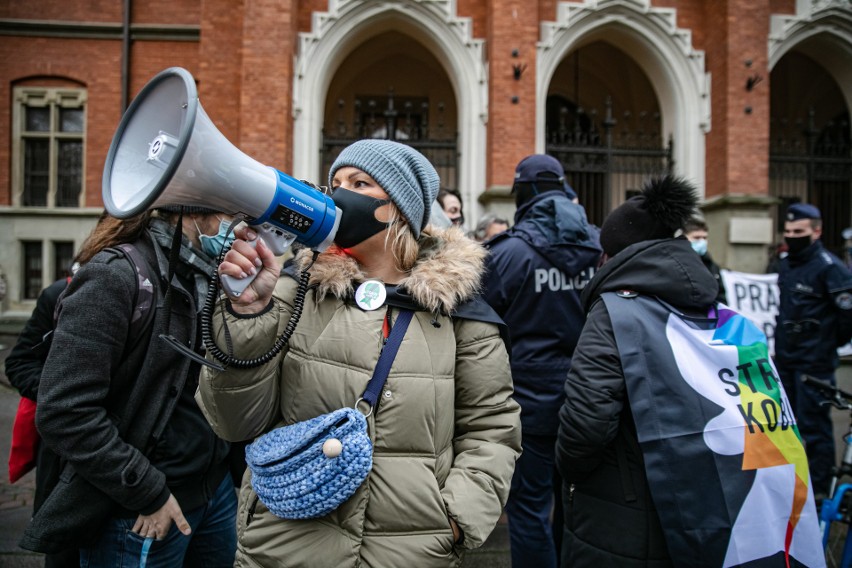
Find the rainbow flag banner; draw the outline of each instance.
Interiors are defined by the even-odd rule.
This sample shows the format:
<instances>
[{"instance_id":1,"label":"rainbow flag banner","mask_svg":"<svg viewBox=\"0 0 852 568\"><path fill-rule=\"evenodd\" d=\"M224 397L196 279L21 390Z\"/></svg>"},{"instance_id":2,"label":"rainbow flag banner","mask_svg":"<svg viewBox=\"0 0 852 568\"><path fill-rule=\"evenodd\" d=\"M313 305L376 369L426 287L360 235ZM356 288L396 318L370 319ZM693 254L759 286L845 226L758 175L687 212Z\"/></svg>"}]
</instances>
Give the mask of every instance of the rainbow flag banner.
<instances>
[{"instance_id":1,"label":"rainbow flag banner","mask_svg":"<svg viewBox=\"0 0 852 568\"><path fill-rule=\"evenodd\" d=\"M706 319L686 316L658 299L629 292L603 294L613 325L651 493L657 508L671 557L677 566L826 566L804 447L788 400L767 349L766 336L746 318L720 303Z\"/></svg>"}]
</instances>

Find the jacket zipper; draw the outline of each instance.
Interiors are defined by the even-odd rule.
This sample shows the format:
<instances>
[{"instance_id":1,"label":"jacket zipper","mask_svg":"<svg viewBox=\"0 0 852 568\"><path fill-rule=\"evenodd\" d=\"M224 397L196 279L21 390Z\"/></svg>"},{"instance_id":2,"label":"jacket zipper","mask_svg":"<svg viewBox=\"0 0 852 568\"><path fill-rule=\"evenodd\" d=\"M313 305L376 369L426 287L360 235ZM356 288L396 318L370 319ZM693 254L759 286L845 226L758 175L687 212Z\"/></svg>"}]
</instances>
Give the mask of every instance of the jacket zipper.
<instances>
[{"instance_id":1,"label":"jacket zipper","mask_svg":"<svg viewBox=\"0 0 852 568\"><path fill-rule=\"evenodd\" d=\"M256 508L259 501L259 496L255 495L248 510L246 522L246 527L248 527L251 523L255 514Z\"/></svg>"}]
</instances>

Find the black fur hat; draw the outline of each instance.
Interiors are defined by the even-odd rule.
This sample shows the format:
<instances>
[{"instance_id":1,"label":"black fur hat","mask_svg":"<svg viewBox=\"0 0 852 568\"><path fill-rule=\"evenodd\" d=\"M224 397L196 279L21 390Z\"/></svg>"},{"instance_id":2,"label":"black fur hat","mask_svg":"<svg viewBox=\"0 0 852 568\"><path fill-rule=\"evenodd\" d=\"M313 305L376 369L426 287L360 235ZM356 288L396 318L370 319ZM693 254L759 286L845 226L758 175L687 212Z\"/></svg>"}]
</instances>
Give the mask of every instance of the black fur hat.
<instances>
[{"instance_id":1,"label":"black fur hat","mask_svg":"<svg viewBox=\"0 0 852 568\"><path fill-rule=\"evenodd\" d=\"M600 239L603 250L609 257L613 257L627 247L635 243L648 240L671 238L696 211L698 199L695 187L684 179L670 175L653 178L646 182L640 195L631 198L610 213L602 225Z\"/></svg>"}]
</instances>

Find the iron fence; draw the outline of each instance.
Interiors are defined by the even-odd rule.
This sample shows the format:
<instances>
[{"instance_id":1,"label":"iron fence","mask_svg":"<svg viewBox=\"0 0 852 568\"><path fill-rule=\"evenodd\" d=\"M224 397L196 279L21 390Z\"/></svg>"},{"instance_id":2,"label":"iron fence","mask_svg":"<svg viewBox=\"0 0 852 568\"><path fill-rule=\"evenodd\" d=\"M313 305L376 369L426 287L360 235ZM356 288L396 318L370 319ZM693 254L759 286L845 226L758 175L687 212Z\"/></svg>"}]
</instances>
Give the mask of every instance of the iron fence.
<instances>
[{"instance_id":1,"label":"iron fence","mask_svg":"<svg viewBox=\"0 0 852 568\"><path fill-rule=\"evenodd\" d=\"M424 97L399 97L391 90L385 95L379 96L357 95L349 105L342 99L337 102L337 116L331 126L323 130L320 178L323 182L333 162L344 148L359 139L370 138L394 140L409 145L423 154L435 167L440 177L442 186L451 189L458 189L458 154L456 133L444 123L445 107L443 102L432 103Z\"/></svg>"},{"instance_id":2,"label":"iron fence","mask_svg":"<svg viewBox=\"0 0 852 568\"><path fill-rule=\"evenodd\" d=\"M818 128L815 123L815 112L811 108L806 119L794 120L779 118L771 118L770 169L770 194L781 199L776 211L777 233L783 232L784 215L787 205L796 202L809 202L820 208L823 218L822 240L826 247L842 257L843 247L842 230L852 225L852 147L848 113Z\"/></svg>"},{"instance_id":3,"label":"iron fence","mask_svg":"<svg viewBox=\"0 0 852 568\"><path fill-rule=\"evenodd\" d=\"M549 113L546 131L546 153L555 157L563 164L568 182L576 192L592 223L600 225L611 210L638 191L646 177L672 172L674 166L672 137L663 145L659 125L659 113L623 111L620 123L614 116L611 98L606 98L602 119L596 109L586 110L581 107L573 107L565 101L555 109L550 105L557 115Z\"/></svg>"}]
</instances>

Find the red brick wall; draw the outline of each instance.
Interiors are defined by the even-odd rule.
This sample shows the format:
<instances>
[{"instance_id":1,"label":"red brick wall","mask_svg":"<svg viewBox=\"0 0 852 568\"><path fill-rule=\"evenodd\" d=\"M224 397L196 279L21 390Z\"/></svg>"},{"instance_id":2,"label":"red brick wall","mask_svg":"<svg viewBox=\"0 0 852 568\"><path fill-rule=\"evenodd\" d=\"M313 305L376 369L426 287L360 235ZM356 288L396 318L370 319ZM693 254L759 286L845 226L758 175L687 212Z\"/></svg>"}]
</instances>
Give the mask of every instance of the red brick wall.
<instances>
[{"instance_id":1,"label":"red brick wall","mask_svg":"<svg viewBox=\"0 0 852 568\"><path fill-rule=\"evenodd\" d=\"M178 66L187 69L198 80L199 54L199 45L195 42L165 42L137 41L132 44L131 51L131 75L128 93L130 101L151 78L159 72L169 67Z\"/></svg>"},{"instance_id":2,"label":"red brick wall","mask_svg":"<svg viewBox=\"0 0 852 568\"><path fill-rule=\"evenodd\" d=\"M231 142L238 144L240 136L240 116L239 111L242 79L243 5L242 0L204 0L202 7L201 34L199 49L199 67L197 75L200 99L206 112L217 127Z\"/></svg>"},{"instance_id":3,"label":"red brick wall","mask_svg":"<svg viewBox=\"0 0 852 568\"><path fill-rule=\"evenodd\" d=\"M133 42L129 96L133 96L157 71L176 64L185 67L195 75L204 107L221 132L250 156L286 171L292 164L292 67L299 31L310 31L313 11L328 11L328 0L134 0L133 24L201 25L201 42ZM678 27L692 30L693 46L706 52L706 71L712 74L712 131L707 135L706 164L707 195L767 192L769 78L766 43L770 14L795 13L795 0L652 0L653 6L676 8ZM489 118L487 128L487 185L510 185L515 164L535 149L535 60L541 20L555 20L557 0L456 0L458 16L472 18L474 37L485 39L489 72ZM89 94L86 157L87 205L100 206L100 179L107 148L120 117L121 41L113 40L52 39L0 36L0 140L0 205L10 204L10 134L11 88L15 81L34 76L65 78L86 85ZM35 2L0 2L0 18L121 23L123 3L117 0L93 0L86 2L43 0ZM512 79L513 64L527 64L520 82ZM756 74L763 78L750 93L745 89L746 79ZM510 56L513 49L520 50L517 59ZM751 68L744 65L744 59L752 60Z\"/></svg>"},{"instance_id":4,"label":"red brick wall","mask_svg":"<svg viewBox=\"0 0 852 568\"><path fill-rule=\"evenodd\" d=\"M539 7L538 12L540 21L556 21L557 9L558 0L539 0Z\"/></svg>"},{"instance_id":5,"label":"red brick wall","mask_svg":"<svg viewBox=\"0 0 852 568\"><path fill-rule=\"evenodd\" d=\"M244 20L242 79L242 90L240 102L240 137L238 146L246 153L261 162L283 171L290 171L292 164L292 87L294 54L297 48L297 35L298 17L296 0L255 0L247 5Z\"/></svg>"},{"instance_id":6,"label":"red brick wall","mask_svg":"<svg viewBox=\"0 0 852 568\"><path fill-rule=\"evenodd\" d=\"M0 84L0 139L11 140L11 88L18 84L53 86L61 79L75 82L87 89L87 133L85 151L85 206L102 207L101 182L104 163L111 139L121 117L121 40L104 39L35 38L6 36L0 38L0 59L4 62ZM131 47L131 64L128 94L131 99L154 74L167 67L178 65L197 73L199 56L197 42L134 41ZM111 1L72 2L42 1L35 8L32 2L7 2L0 7L0 17L11 18L109 23L121 24L123 15L123 2ZM201 0L156 0L141 2L137 0L133 5L132 24L198 25ZM0 144L0 205L11 205L11 144Z\"/></svg>"},{"instance_id":7,"label":"red brick wall","mask_svg":"<svg viewBox=\"0 0 852 568\"><path fill-rule=\"evenodd\" d=\"M769 111L768 68L766 38L768 33L770 12L769 0L721 0L706 4L707 44L705 49L707 69L712 75L712 129L707 138L706 163L706 193L708 197L726 194L768 194L768 155ZM764 79L750 92L746 90L746 80L755 73ZM752 65L745 65L748 59Z\"/></svg>"},{"instance_id":8,"label":"red brick wall","mask_svg":"<svg viewBox=\"0 0 852 568\"><path fill-rule=\"evenodd\" d=\"M535 84L536 43L539 37L538 10L530 9L529 3L521 0L491 0L488 5L487 44L489 67L489 113L487 129L487 187L495 185L511 185L516 164L535 149L535 119L536 115ZM513 67L517 64L527 66L519 82L513 78ZM518 57L511 57L514 49L518 49ZM517 105L512 102L512 96L518 96Z\"/></svg>"},{"instance_id":9,"label":"red brick wall","mask_svg":"<svg viewBox=\"0 0 852 568\"><path fill-rule=\"evenodd\" d=\"M652 0L652 5L657 8L675 8L677 17L676 24L679 28L690 30L692 34L692 43L694 48L698 50L703 50L706 43L706 31L705 27L707 23L705 19L706 0Z\"/></svg>"},{"instance_id":10,"label":"red brick wall","mask_svg":"<svg viewBox=\"0 0 852 568\"><path fill-rule=\"evenodd\" d=\"M770 0L770 9L773 14L785 14L790 15L795 14L795 8L796 0Z\"/></svg>"},{"instance_id":11,"label":"red brick wall","mask_svg":"<svg viewBox=\"0 0 852 568\"><path fill-rule=\"evenodd\" d=\"M10 174L12 86L23 79L36 78L27 84L54 84L49 78L59 77L77 82L88 89L87 116L87 133L85 149L85 206L98 207L102 205L101 194L101 178L105 159L114 130L120 117L120 42L107 40L83 40L0 37L0 61L3 61L3 80L0 84L0 137L4 142L0 147L0 205L11 205Z\"/></svg>"},{"instance_id":12,"label":"red brick wall","mask_svg":"<svg viewBox=\"0 0 852 568\"><path fill-rule=\"evenodd\" d=\"M486 0L457 0L456 5L457 13L459 17L466 17L472 19L472 35L476 38L484 38L486 33L487 21L487 11L489 2Z\"/></svg>"},{"instance_id":13,"label":"red brick wall","mask_svg":"<svg viewBox=\"0 0 852 568\"><path fill-rule=\"evenodd\" d=\"M297 14L297 24L299 32L308 32L312 31L312 12L328 12L328 0L298 0Z\"/></svg>"},{"instance_id":14,"label":"red brick wall","mask_svg":"<svg viewBox=\"0 0 852 568\"><path fill-rule=\"evenodd\" d=\"M728 193L743 194L768 194L769 121L769 74L767 40L771 13L769 0L732 0L729 21L731 25L728 50L728 78L727 91L729 103L726 116L722 119L729 123L729 134L727 145L729 156ZM763 79L749 91L746 87L747 79L755 76Z\"/></svg>"},{"instance_id":15,"label":"red brick wall","mask_svg":"<svg viewBox=\"0 0 852 568\"><path fill-rule=\"evenodd\" d=\"M132 23L141 24L169 24L198 25L200 21L202 0L132 0ZM114 0L114 4L120 6L124 3L118 0ZM240 4L236 4L237 10Z\"/></svg>"},{"instance_id":16,"label":"red brick wall","mask_svg":"<svg viewBox=\"0 0 852 568\"><path fill-rule=\"evenodd\" d=\"M0 3L0 18L9 18L31 20L54 20L80 22L121 22L122 18L123 3L119 0L89 0L85 2L76 2L65 0L53 0L19 1L9 0Z\"/></svg>"}]
</instances>

